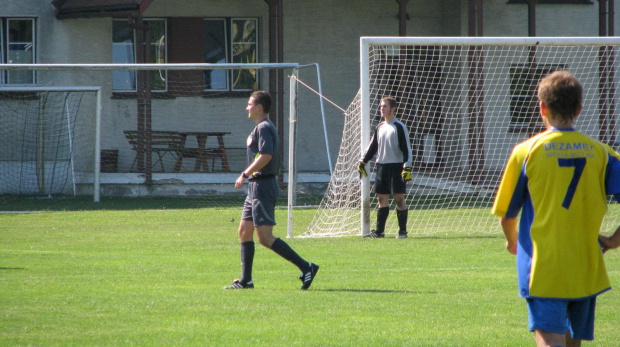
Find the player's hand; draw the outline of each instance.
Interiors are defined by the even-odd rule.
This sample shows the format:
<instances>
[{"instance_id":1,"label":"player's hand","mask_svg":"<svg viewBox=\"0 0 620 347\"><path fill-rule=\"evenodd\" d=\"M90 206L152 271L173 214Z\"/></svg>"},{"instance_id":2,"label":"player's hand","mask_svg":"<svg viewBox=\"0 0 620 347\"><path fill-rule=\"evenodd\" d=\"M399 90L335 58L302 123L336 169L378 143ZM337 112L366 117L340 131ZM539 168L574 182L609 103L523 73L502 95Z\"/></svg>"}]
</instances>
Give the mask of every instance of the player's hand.
<instances>
[{"instance_id":1,"label":"player's hand","mask_svg":"<svg viewBox=\"0 0 620 347\"><path fill-rule=\"evenodd\" d=\"M359 173L361 179L362 177L363 176L368 176L367 172L365 168L366 163L360 160L358 163L357 170Z\"/></svg>"},{"instance_id":2,"label":"player's hand","mask_svg":"<svg viewBox=\"0 0 620 347\"><path fill-rule=\"evenodd\" d=\"M405 164L405 165L402 172L401 171L401 176L404 182L408 182L408 181L412 180L412 167L409 165Z\"/></svg>"},{"instance_id":3,"label":"player's hand","mask_svg":"<svg viewBox=\"0 0 620 347\"><path fill-rule=\"evenodd\" d=\"M516 242L512 242L508 240L506 240L505 245L507 251L512 254L515 255L517 254L517 244Z\"/></svg>"},{"instance_id":4,"label":"player's hand","mask_svg":"<svg viewBox=\"0 0 620 347\"><path fill-rule=\"evenodd\" d=\"M599 235L598 240L602 252L605 253L610 249L614 249L620 246L619 244L615 244L613 238L602 235Z\"/></svg>"}]
</instances>

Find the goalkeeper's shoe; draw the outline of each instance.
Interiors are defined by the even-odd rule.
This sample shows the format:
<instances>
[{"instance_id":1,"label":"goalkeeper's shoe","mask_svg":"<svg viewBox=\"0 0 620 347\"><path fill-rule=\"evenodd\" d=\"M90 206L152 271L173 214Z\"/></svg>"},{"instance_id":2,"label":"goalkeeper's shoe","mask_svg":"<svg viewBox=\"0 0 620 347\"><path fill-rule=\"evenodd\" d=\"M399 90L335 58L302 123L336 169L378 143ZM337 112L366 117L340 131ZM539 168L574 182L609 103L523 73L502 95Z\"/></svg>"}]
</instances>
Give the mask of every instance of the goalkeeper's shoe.
<instances>
[{"instance_id":1,"label":"goalkeeper's shoe","mask_svg":"<svg viewBox=\"0 0 620 347\"><path fill-rule=\"evenodd\" d=\"M385 235L384 232L379 232L375 230L373 230L368 234L363 236L363 237L368 238L384 238Z\"/></svg>"},{"instance_id":2,"label":"goalkeeper's shoe","mask_svg":"<svg viewBox=\"0 0 620 347\"><path fill-rule=\"evenodd\" d=\"M232 285L224 287L224 289L253 289L254 287L253 282L251 281L245 284L241 283L239 279L235 279Z\"/></svg>"},{"instance_id":3,"label":"goalkeeper's shoe","mask_svg":"<svg viewBox=\"0 0 620 347\"><path fill-rule=\"evenodd\" d=\"M401 239L409 237L408 236L406 231L399 231L397 237L397 239Z\"/></svg>"},{"instance_id":4,"label":"goalkeeper's shoe","mask_svg":"<svg viewBox=\"0 0 620 347\"><path fill-rule=\"evenodd\" d=\"M301 289L304 290L308 289L312 283L319 269L319 265L311 263L309 263L309 268L306 272L302 272L299 277L302 282L302 284Z\"/></svg>"}]
</instances>

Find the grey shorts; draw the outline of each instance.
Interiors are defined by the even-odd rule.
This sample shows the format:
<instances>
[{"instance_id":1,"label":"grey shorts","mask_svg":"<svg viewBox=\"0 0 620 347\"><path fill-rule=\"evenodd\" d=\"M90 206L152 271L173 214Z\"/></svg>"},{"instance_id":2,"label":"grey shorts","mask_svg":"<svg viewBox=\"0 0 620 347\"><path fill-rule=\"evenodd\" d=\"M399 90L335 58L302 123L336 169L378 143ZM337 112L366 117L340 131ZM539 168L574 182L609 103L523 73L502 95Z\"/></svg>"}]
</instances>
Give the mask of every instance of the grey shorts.
<instances>
[{"instance_id":1,"label":"grey shorts","mask_svg":"<svg viewBox=\"0 0 620 347\"><path fill-rule=\"evenodd\" d=\"M275 208L279 192L277 176L273 176L268 178L252 179L248 185L248 194L244 203L242 215L242 220L248 220L253 222L254 226L269 225L275 225Z\"/></svg>"},{"instance_id":2,"label":"grey shorts","mask_svg":"<svg viewBox=\"0 0 620 347\"><path fill-rule=\"evenodd\" d=\"M373 189L373 193L378 194L402 194L406 193L406 182L404 182L401 175L403 168L403 163L390 163L388 164L376 164L376 175Z\"/></svg>"}]
</instances>

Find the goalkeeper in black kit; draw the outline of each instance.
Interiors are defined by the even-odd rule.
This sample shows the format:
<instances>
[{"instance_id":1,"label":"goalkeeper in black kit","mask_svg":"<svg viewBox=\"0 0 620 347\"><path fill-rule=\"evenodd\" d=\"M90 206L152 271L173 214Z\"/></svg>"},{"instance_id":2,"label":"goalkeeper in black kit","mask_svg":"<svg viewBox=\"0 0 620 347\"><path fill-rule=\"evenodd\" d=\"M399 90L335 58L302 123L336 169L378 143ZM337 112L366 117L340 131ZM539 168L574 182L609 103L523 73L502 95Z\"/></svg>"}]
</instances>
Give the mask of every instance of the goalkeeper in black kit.
<instances>
[{"instance_id":1,"label":"goalkeeper in black kit","mask_svg":"<svg viewBox=\"0 0 620 347\"><path fill-rule=\"evenodd\" d=\"M383 121L378 124L363 158L359 161L357 169L361 175L367 176L366 165L376 154L376 174L373 192L378 196L378 207L376 229L363 237L383 238L385 234L385 226L389 213L390 205L388 200L391 193L396 204L396 208L399 230L397 238L407 238L407 230L408 207L405 199L406 183L412 179L412 155L408 129L400 120L395 117L397 106L395 99L391 97L383 97L380 102L379 108Z\"/></svg>"}]
</instances>

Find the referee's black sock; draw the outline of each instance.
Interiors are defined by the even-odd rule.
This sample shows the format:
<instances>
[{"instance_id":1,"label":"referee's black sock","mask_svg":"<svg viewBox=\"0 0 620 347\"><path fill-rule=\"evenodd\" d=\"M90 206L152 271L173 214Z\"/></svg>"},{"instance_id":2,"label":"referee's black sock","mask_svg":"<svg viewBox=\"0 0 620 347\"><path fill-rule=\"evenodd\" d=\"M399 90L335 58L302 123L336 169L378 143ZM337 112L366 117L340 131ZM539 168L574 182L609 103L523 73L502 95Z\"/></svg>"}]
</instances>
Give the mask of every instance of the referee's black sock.
<instances>
[{"instance_id":1,"label":"referee's black sock","mask_svg":"<svg viewBox=\"0 0 620 347\"><path fill-rule=\"evenodd\" d=\"M302 258L284 241L277 237L271 247L272 250L285 259L289 261L295 265L303 272L308 270L309 263Z\"/></svg>"},{"instance_id":2,"label":"referee's black sock","mask_svg":"<svg viewBox=\"0 0 620 347\"><path fill-rule=\"evenodd\" d=\"M241 284L246 284L252 280L252 274L253 260L255 252L255 243L252 241L241 242L240 248L242 272L240 280Z\"/></svg>"},{"instance_id":3,"label":"referee's black sock","mask_svg":"<svg viewBox=\"0 0 620 347\"><path fill-rule=\"evenodd\" d=\"M397 216L399 227L399 232L406 232L407 228L408 210L409 209L402 210L398 210L397 208L396 213L397 211Z\"/></svg>"},{"instance_id":4,"label":"referee's black sock","mask_svg":"<svg viewBox=\"0 0 620 347\"><path fill-rule=\"evenodd\" d=\"M386 222L389 214L389 206L385 206L387 207L382 207L378 208L377 216L376 231L378 233L384 233L385 229Z\"/></svg>"}]
</instances>

